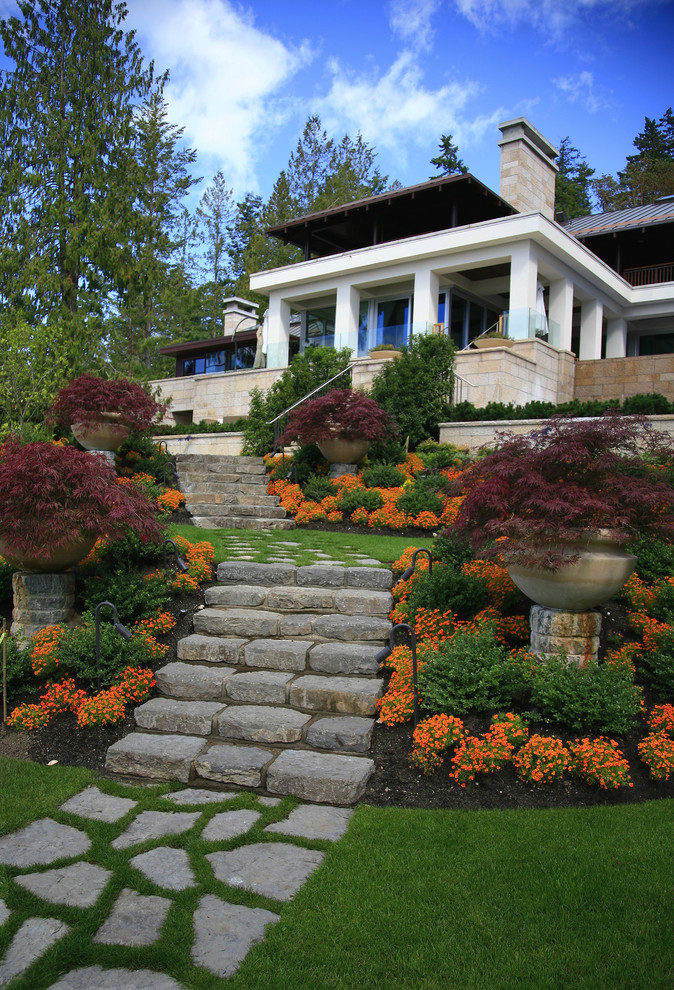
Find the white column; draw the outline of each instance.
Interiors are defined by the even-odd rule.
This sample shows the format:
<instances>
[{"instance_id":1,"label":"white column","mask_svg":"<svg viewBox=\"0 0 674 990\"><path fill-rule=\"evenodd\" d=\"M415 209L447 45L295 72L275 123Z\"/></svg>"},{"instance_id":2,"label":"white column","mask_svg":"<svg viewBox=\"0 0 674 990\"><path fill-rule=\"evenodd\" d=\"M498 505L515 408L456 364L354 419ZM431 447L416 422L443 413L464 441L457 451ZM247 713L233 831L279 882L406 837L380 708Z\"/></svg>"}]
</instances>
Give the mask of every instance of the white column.
<instances>
[{"instance_id":1,"label":"white column","mask_svg":"<svg viewBox=\"0 0 674 990\"><path fill-rule=\"evenodd\" d=\"M558 339L554 339L554 335L551 327L550 342L560 349L571 350L573 309L573 299L574 295L573 284L568 277L549 282L549 320L559 325Z\"/></svg>"},{"instance_id":2,"label":"white column","mask_svg":"<svg viewBox=\"0 0 674 990\"><path fill-rule=\"evenodd\" d=\"M284 368L288 366L290 314L290 305L277 293L271 293L269 304L269 333L267 345L267 368Z\"/></svg>"},{"instance_id":3,"label":"white column","mask_svg":"<svg viewBox=\"0 0 674 990\"><path fill-rule=\"evenodd\" d=\"M581 305L581 319L580 336L579 359L588 360L601 358L603 306L598 300L590 300Z\"/></svg>"},{"instance_id":4,"label":"white column","mask_svg":"<svg viewBox=\"0 0 674 990\"><path fill-rule=\"evenodd\" d=\"M537 261L530 242L524 242L514 245L511 258L508 335L516 339L523 339L528 338L531 313L535 311L536 305L538 272Z\"/></svg>"},{"instance_id":5,"label":"white column","mask_svg":"<svg viewBox=\"0 0 674 990\"><path fill-rule=\"evenodd\" d=\"M438 321L439 276L429 268L423 268L415 273L412 321L413 325L412 329L414 334L422 334L430 331L433 324Z\"/></svg>"},{"instance_id":6,"label":"white column","mask_svg":"<svg viewBox=\"0 0 674 990\"><path fill-rule=\"evenodd\" d=\"M627 321L622 318L607 319L607 337L606 358L621 357L627 356Z\"/></svg>"},{"instance_id":7,"label":"white column","mask_svg":"<svg viewBox=\"0 0 674 990\"><path fill-rule=\"evenodd\" d=\"M359 290L348 284L342 284L337 287L335 326L335 349L350 348L352 353L351 357L358 357L358 336L360 297Z\"/></svg>"}]
</instances>

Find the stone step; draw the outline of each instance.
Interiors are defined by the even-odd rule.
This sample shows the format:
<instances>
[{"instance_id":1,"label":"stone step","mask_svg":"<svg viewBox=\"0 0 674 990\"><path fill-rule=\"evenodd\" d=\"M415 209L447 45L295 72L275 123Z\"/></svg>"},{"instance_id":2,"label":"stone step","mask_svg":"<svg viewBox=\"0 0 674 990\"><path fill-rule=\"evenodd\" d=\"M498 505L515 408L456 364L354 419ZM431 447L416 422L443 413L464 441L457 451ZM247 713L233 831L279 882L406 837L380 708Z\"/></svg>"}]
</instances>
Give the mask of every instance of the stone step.
<instances>
[{"instance_id":1,"label":"stone step","mask_svg":"<svg viewBox=\"0 0 674 990\"><path fill-rule=\"evenodd\" d=\"M219 529L230 528L261 531L270 530L293 530L296 525L295 520L291 518L261 518L245 516L199 516L192 513L192 522L194 526L206 529Z\"/></svg>"},{"instance_id":2,"label":"stone step","mask_svg":"<svg viewBox=\"0 0 674 990\"><path fill-rule=\"evenodd\" d=\"M278 753L269 748L221 742L208 743L202 736L133 732L109 747L106 759L106 772L154 780L178 780L184 783L194 782L200 779L225 785L250 787L281 796L292 794L311 802L344 805L354 804L361 798L374 768L374 761L364 756L318 753L308 750L286 749Z\"/></svg>"},{"instance_id":3,"label":"stone step","mask_svg":"<svg viewBox=\"0 0 674 990\"><path fill-rule=\"evenodd\" d=\"M266 474L260 475L216 474L190 470L182 473L180 479L181 490L185 492L196 490L207 492L239 492L253 495L257 492L266 492L268 483Z\"/></svg>"},{"instance_id":4,"label":"stone step","mask_svg":"<svg viewBox=\"0 0 674 990\"><path fill-rule=\"evenodd\" d=\"M256 608L261 607L277 611L290 612L299 611L334 612L347 614L388 615L393 607L392 593L357 589L352 589L281 585L269 587L239 584L211 587L204 592L206 605Z\"/></svg>"},{"instance_id":5,"label":"stone step","mask_svg":"<svg viewBox=\"0 0 674 990\"><path fill-rule=\"evenodd\" d=\"M373 718L353 716L316 716L298 712L291 708L259 704L226 706L218 702L188 701L156 697L137 707L135 714L136 725L145 731L206 737L217 736L225 739L270 744L285 744L301 742L315 749L364 753L369 750L374 724Z\"/></svg>"},{"instance_id":6,"label":"stone step","mask_svg":"<svg viewBox=\"0 0 674 990\"><path fill-rule=\"evenodd\" d=\"M194 614L193 623L195 633L225 637L259 638L270 639L278 638L311 639L316 641L335 640L342 642L372 642L383 643L388 640L392 625L391 621L383 615L356 615L336 613L321 614L313 613L287 613L251 608L229 608L212 606Z\"/></svg>"},{"instance_id":7,"label":"stone step","mask_svg":"<svg viewBox=\"0 0 674 990\"><path fill-rule=\"evenodd\" d=\"M186 499L192 505L241 505L278 506L280 500L278 496L264 494L262 489L260 494L239 494L235 492L227 491L212 493L205 493L198 491L189 491Z\"/></svg>"},{"instance_id":8,"label":"stone step","mask_svg":"<svg viewBox=\"0 0 674 990\"><path fill-rule=\"evenodd\" d=\"M334 713L371 716L375 714L377 699L381 697L383 689L381 679L351 676L307 674L293 667L264 668L259 671L268 677L252 680L245 673L230 669L176 661L166 665L156 673L157 690L166 698L177 700L220 702L234 701L239 703L267 694L266 703L273 697L279 703L288 703L295 708L307 712ZM296 661L292 653L279 653L279 662L291 663ZM286 680L268 676L280 671L287 676Z\"/></svg>"},{"instance_id":9,"label":"stone step","mask_svg":"<svg viewBox=\"0 0 674 990\"><path fill-rule=\"evenodd\" d=\"M314 643L304 640L284 644L278 640L258 640L252 643L243 638L193 634L180 640L178 644L178 660L214 663L225 663L230 665L283 670L308 670L328 674L374 676L379 672L379 666L375 658L380 649L379 645L341 642L337 643Z\"/></svg>"},{"instance_id":10,"label":"stone step","mask_svg":"<svg viewBox=\"0 0 674 990\"><path fill-rule=\"evenodd\" d=\"M234 470L246 473L253 469L264 469L264 459L259 457L240 455L179 454L177 454L176 463L184 467L190 466L211 471L217 471L224 466L229 466Z\"/></svg>"},{"instance_id":11,"label":"stone step","mask_svg":"<svg viewBox=\"0 0 674 990\"><path fill-rule=\"evenodd\" d=\"M187 510L198 514L203 517L227 517L231 516L242 517L250 517L274 519L286 519L286 510L277 505L243 504L239 502L228 504L199 503L195 505L187 498L186 503Z\"/></svg>"},{"instance_id":12,"label":"stone step","mask_svg":"<svg viewBox=\"0 0 674 990\"><path fill-rule=\"evenodd\" d=\"M217 566L217 579L220 584L255 585L270 587L278 585L293 585L315 587L339 588L346 587L382 591L391 590L393 583L393 576L390 569L384 568L316 564L301 566L282 563L260 563L244 561L224 561Z\"/></svg>"}]
</instances>

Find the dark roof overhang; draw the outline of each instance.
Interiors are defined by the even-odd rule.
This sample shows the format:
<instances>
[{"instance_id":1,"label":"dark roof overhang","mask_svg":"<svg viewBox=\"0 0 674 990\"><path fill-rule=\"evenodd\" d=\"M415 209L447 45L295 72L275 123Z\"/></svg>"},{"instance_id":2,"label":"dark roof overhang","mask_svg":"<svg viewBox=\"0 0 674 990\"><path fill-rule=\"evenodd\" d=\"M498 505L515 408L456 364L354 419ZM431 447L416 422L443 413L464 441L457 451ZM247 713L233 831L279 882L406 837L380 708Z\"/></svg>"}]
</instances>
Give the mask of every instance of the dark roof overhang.
<instances>
[{"instance_id":1,"label":"dark roof overhang","mask_svg":"<svg viewBox=\"0 0 674 990\"><path fill-rule=\"evenodd\" d=\"M470 174L457 174L436 179L417 185L396 190L331 208L267 228L267 234L302 249L305 257L333 255L380 243L517 214L517 210Z\"/></svg>"},{"instance_id":2,"label":"dark roof overhang","mask_svg":"<svg viewBox=\"0 0 674 990\"><path fill-rule=\"evenodd\" d=\"M192 341L165 346L158 349L160 354L167 356L177 356L188 357L217 349L221 349L234 344L234 336L230 334L226 336L221 336L214 338ZM236 344L249 342L256 339L256 329L247 329L236 333Z\"/></svg>"}]
</instances>

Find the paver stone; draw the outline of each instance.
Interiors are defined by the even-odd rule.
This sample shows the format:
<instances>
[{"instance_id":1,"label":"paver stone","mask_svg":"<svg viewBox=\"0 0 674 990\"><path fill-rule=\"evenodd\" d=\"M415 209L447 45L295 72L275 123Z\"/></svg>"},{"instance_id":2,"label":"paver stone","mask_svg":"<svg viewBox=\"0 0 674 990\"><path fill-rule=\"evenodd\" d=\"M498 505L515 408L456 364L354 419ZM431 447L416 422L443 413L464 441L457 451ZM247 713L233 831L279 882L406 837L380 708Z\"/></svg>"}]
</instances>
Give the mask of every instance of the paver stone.
<instances>
[{"instance_id":1,"label":"paver stone","mask_svg":"<svg viewBox=\"0 0 674 990\"><path fill-rule=\"evenodd\" d=\"M349 820L353 813L352 809L318 805L300 805L291 812L287 819L270 825L265 828L265 832L285 834L310 839L320 839L336 841L342 837L346 831Z\"/></svg>"},{"instance_id":2,"label":"paver stone","mask_svg":"<svg viewBox=\"0 0 674 990\"><path fill-rule=\"evenodd\" d=\"M108 918L95 935L93 941L97 943L131 946L147 946L158 940L163 925L172 903L169 899L155 895L145 896L125 887L121 892Z\"/></svg>"},{"instance_id":3,"label":"paver stone","mask_svg":"<svg viewBox=\"0 0 674 990\"><path fill-rule=\"evenodd\" d=\"M61 805L60 810L86 818L110 823L114 823L123 817L133 808L137 805L137 801L105 794L96 787L90 786Z\"/></svg>"},{"instance_id":4,"label":"paver stone","mask_svg":"<svg viewBox=\"0 0 674 990\"><path fill-rule=\"evenodd\" d=\"M219 977L226 978L234 974L252 946L264 939L266 926L280 920L278 915L263 909L229 904L213 895L204 895L194 915L195 940L191 950L194 964L205 968Z\"/></svg>"},{"instance_id":5,"label":"paver stone","mask_svg":"<svg viewBox=\"0 0 674 990\"><path fill-rule=\"evenodd\" d=\"M70 929L68 925L56 919L50 918L29 918L23 923L14 936L0 965L0 987L5 986L26 970L57 941L65 936Z\"/></svg>"},{"instance_id":6,"label":"paver stone","mask_svg":"<svg viewBox=\"0 0 674 990\"><path fill-rule=\"evenodd\" d=\"M184 986L166 974L145 969L130 970L118 968L105 970L100 966L78 968L67 974L49 988L49 990L123 990L172 990L187 990Z\"/></svg>"},{"instance_id":7,"label":"paver stone","mask_svg":"<svg viewBox=\"0 0 674 990\"><path fill-rule=\"evenodd\" d=\"M88 908L95 904L112 874L98 865L81 861L69 866L15 877L15 882L38 897L51 903L83 908Z\"/></svg>"},{"instance_id":8,"label":"paver stone","mask_svg":"<svg viewBox=\"0 0 674 990\"><path fill-rule=\"evenodd\" d=\"M200 812L167 812L145 811L140 814L119 837L112 841L111 846L115 850L127 848L133 845L152 839L157 839L167 835L181 834L191 829L200 816Z\"/></svg>"},{"instance_id":9,"label":"paver stone","mask_svg":"<svg viewBox=\"0 0 674 990\"><path fill-rule=\"evenodd\" d=\"M159 847L133 857L130 861L132 866L141 872L145 877L158 886L168 890L183 890L196 885L196 881L191 867L188 854L185 850L168 847Z\"/></svg>"},{"instance_id":10,"label":"paver stone","mask_svg":"<svg viewBox=\"0 0 674 990\"><path fill-rule=\"evenodd\" d=\"M228 840L247 833L261 816L259 812L245 809L219 813L213 816L202 832L201 838L208 841Z\"/></svg>"},{"instance_id":11,"label":"paver stone","mask_svg":"<svg viewBox=\"0 0 674 990\"><path fill-rule=\"evenodd\" d=\"M205 858L210 862L217 879L233 887L239 887L281 901L290 901L309 876L322 863L325 853L306 849L294 845L274 842L245 845L232 851L207 854Z\"/></svg>"},{"instance_id":12,"label":"paver stone","mask_svg":"<svg viewBox=\"0 0 674 990\"><path fill-rule=\"evenodd\" d=\"M38 820L20 830L0 838L0 863L13 866L24 867L49 864L63 858L69 858L81 855L90 849L91 841L85 833L73 827L59 824L50 818Z\"/></svg>"}]
</instances>

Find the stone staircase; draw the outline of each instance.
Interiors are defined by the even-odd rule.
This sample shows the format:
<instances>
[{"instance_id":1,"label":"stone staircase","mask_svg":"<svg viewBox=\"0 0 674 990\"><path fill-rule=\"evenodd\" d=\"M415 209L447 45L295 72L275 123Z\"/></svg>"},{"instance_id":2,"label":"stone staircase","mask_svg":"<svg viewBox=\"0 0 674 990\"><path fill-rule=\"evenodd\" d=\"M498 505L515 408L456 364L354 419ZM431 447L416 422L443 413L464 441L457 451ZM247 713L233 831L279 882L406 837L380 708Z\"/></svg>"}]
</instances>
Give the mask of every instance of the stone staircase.
<instances>
[{"instance_id":1,"label":"stone staircase","mask_svg":"<svg viewBox=\"0 0 674 990\"><path fill-rule=\"evenodd\" d=\"M155 674L160 695L137 708L135 716L138 729L108 749L106 770L118 774L205 784L216 788L244 787L269 795L293 794L310 801L348 805L360 799L375 765L368 756L377 702L383 690L375 655L389 639L392 575L388 569L321 564L302 566L229 561L217 566L218 585L206 590L206 607L194 614L193 633L178 642L178 662L170 663Z\"/></svg>"},{"instance_id":2,"label":"stone staircase","mask_svg":"<svg viewBox=\"0 0 674 990\"><path fill-rule=\"evenodd\" d=\"M263 459L258 457L201 455L178 455L176 464L180 490L186 495L186 507L192 516L193 525L205 528L276 529L294 529L295 521L287 517L286 510L279 506L279 497L267 494L267 478Z\"/></svg>"}]
</instances>

